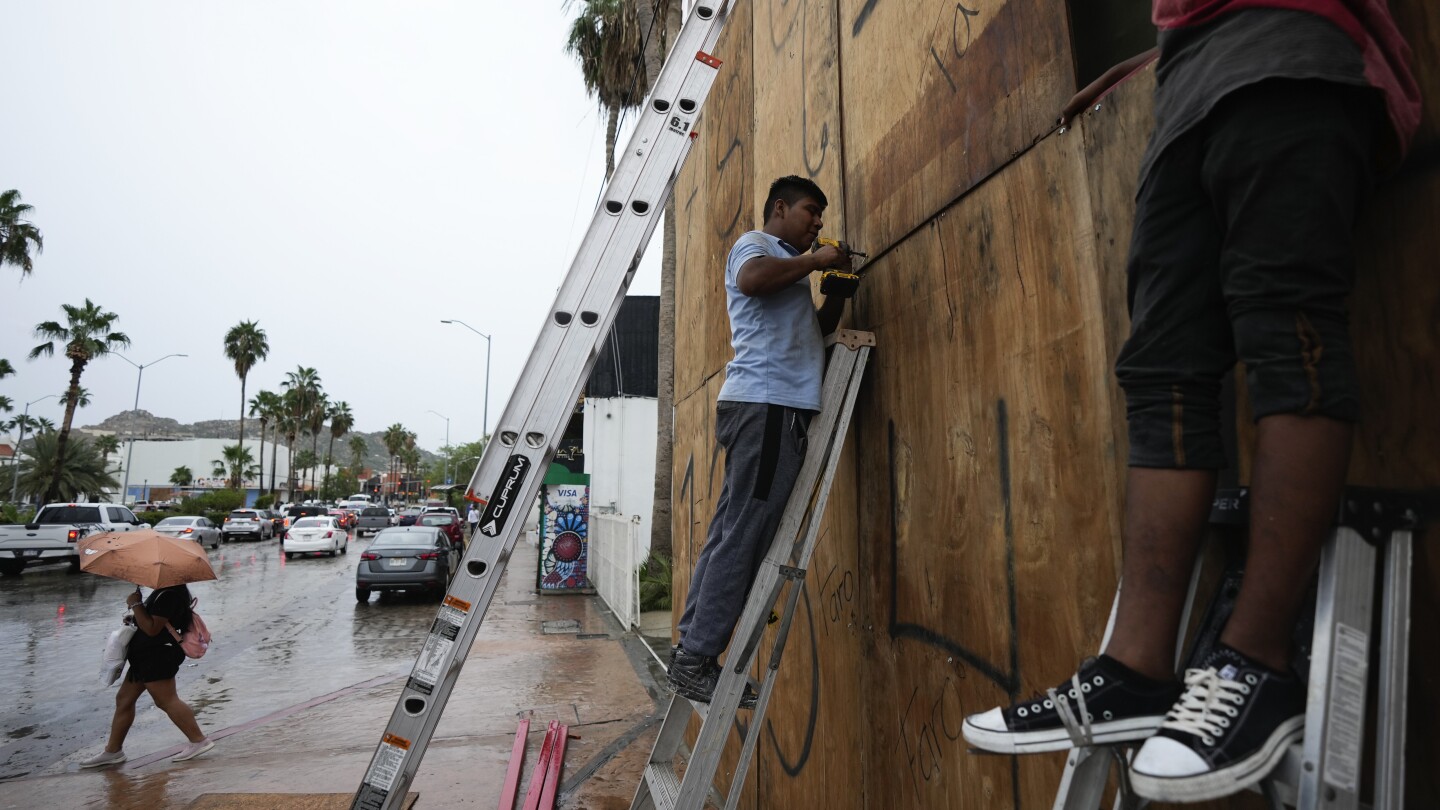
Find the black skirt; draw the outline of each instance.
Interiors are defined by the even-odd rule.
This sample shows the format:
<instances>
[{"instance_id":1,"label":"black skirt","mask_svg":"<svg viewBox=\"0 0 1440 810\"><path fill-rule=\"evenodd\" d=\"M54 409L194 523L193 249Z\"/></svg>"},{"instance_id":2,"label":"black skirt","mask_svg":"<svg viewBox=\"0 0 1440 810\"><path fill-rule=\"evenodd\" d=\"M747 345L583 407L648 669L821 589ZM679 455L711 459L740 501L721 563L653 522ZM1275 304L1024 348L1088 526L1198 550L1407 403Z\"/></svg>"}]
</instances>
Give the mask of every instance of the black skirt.
<instances>
[{"instance_id":1,"label":"black skirt","mask_svg":"<svg viewBox=\"0 0 1440 810\"><path fill-rule=\"evenodd\" d=\"M145 683L175 679L185 655L178 645L171 643L137 643L132 642L127 652L128 669L125 676L126 681L134 683ZM136 641L141 634L137 633Z\"/></svg>"}]
</instances>

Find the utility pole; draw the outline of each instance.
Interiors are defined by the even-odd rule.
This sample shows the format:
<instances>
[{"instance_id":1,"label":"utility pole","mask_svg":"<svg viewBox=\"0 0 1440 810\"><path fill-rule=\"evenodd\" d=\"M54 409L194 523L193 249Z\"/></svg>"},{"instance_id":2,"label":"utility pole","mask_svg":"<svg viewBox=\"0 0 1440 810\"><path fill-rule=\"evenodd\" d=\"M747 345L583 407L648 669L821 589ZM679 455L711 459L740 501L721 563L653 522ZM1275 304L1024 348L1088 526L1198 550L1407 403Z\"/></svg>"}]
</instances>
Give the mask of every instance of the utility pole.
<instances>
[{"instance_id":1,"label":"utility pole","mask_svg":"<svg viewBox=\"0 0 1440 810\"><path fill-rule=\"evenodd\" d=\"M52 398L59 398L58 394L50 394L26 403L23 414L25 418L20 421L20 430L14 451L11 467L12 471L12 491L10 497L12 503L17 502L19 453L25 437L25 431L28 424L28 411L31 404Z\"/></svg>"},{"instance_id":2,"label":"utility pole","mask_svg":"<svg viewBox=\"0 0 1440 810\"><path fill-rule=\"evenodd\" d=\"M134 406L131 411L138 411L138 406L141 383L143 379L143 371L148 366L152 366L171 357L188 357L188 354L170 354L146 364L137 364L118 352L110 352L115 356L136 367L138 371L137 376L137 382ZM132 432L127 451L124 480L120 497L120 501L123 505L128 497L128 484L130 475L135 439Z\"/></svg>"},{"instance_id":3,"label":"utility pole","mask_svg":"<svg viewBox=\"0 0 1440 810\"><path fill-rule=\"evenodd\" d=\"M491 341L491 336L480 331L458 319L442 319L440 323L461 325L483 338L487 341L485 381L484 386L484 396L482 432L482 438L488 435L488 415Z\"/></svg>"}]
</instances>

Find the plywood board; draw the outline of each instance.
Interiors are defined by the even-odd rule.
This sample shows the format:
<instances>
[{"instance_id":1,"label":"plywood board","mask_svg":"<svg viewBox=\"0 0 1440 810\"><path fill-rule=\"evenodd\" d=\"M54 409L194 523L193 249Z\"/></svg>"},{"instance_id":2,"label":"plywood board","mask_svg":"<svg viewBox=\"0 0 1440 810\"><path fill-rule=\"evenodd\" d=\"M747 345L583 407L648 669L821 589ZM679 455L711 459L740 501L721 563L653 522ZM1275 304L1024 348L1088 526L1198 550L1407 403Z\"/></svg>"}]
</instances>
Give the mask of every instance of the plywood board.
<instances>
[{"instance_id":1,"label":"plywood board","mask_svg":"<svg viewBox=\"0 0 1440 810\"><path fill-rule=\"evenodd\" d=\"M872 496L861 501L861 520L874 613L874 653L866 673L874 748L867 770L868 792L916 807L1039 806L1052 800L1061 762L1056 758L969 757L958 733L962 716L1056 684L1098 648L1115 583L1114 555L1116 467L1103 451L1113 427L1102 319L1080 138L1051 137L885 256L873 273L861 315L884 347L866 399L859 476Z\"/></svg>"},{"instance_id":2,"label":"plywood board","mask_svg":"<svg viewBox=\"0 0 1440 810\"><path fill-rule=\"evenodd\" d=\"M737 238L752 227L750 199L754 180L753 143L754 131L753 66L751 55L751 3L738 4L713 51L724 62L696 128L698 139L677 185L677 312L676 385L677 399L698 389L731 360L729 328L725 305L724 282L725 259Z\"/></svg>"},{"instance_id":3,"label":"plywood board","mask_svg":"<svg viewBox=\"0 0 1440 810\"><path fill-rule=\"evenodd\" d=\"M866 632L862 618L861 559L857 529L859 494L855 474L857 432L852 427L839 465L784 655L784 661L765 722L757 760L759 807L847 807L856 805L856 797L867 795L863 768L870 748L864 716L868 701L862 690L861 668ZM762 648L767 654L777 632L771 629Z\"/></svg>"},{"instance_id":4,"label":"plywood board","mask_svg":"<svg viewBox=\"0 0 1440 810\"><path fill-rule=\"evenodd\" d=\"M785 654L755 763L758 807L851 806L864 794L863 771L865 740L859 668L861 629L858 620L858 551L853 429L836 480ZM832 0L754 0L755 141L755 180L750 208L755 217L752 227L760 227L765 194L774 178L794 174L815 180L828 197L824 235L848 240L842 170L843 149L839 111L838 1ZM766 647L774 641L774 631L767 634Z\"/></svg>"},{"instance_id":5,"label":"plywood board","mask_svg":"<svg viewBox=\"0 0 1440 810\"><path fill-rule=\"evenodd\" d=\"M841 0L840 48L842 72L846 184L853 240L872 250L885 250L922 224L1049 130L1075 88L1069 44L1067 2L1058 0Z\"/></svg>"},{"instance_id":6,"label":"plywood board","mask_svg":"<svg viewBox=\"0 0 1440 810\"><path fill-rule=\"evenodd\" d=\"M840 114L840 77L837 32L839 24L838 0L754 0L755 127L755 180L750 208L754 213L753 227L763 227L763 208L769 184L781 176L796 175L814 180L826 194L830 205L825 213L824 235L847 241L842 167L844 158Z\"/></svg>"}]
</instances>

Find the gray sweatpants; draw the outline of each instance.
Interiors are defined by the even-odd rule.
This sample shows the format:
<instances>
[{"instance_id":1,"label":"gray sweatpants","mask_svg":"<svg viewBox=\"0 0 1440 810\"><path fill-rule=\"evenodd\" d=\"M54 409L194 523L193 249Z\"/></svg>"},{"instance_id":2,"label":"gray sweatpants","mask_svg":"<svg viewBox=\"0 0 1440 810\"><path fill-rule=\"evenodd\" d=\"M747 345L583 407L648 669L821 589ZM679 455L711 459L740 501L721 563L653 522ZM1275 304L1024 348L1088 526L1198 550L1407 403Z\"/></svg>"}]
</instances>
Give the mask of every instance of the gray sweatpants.
<instances>
[{"instance_id":1,"label":"gray sweatpants","mask_svg":"<svg viewBox=\"0 0 1440 810\"><path fill-rule=\"evenodd\" d=\"M774 405L720 401L716 408L716 439L726 451L724 482L707 538L691 580L685 610L679 625L681 644L689 653L717 657L725 648L744 608L748 592L775 534L805 456L808 426L813 412Z\"/></svg>"}]
</instances>

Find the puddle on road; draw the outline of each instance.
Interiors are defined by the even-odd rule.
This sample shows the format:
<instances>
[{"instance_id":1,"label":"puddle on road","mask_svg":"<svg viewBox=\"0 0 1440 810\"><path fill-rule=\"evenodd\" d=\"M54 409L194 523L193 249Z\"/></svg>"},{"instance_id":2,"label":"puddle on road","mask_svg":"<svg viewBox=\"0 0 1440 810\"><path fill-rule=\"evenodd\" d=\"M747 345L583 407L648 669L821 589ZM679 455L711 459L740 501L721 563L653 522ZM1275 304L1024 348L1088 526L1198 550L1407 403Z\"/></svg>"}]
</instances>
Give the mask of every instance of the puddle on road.
<instances>
[{"instance_id":1,"label":"puddle on road","mask_svg":"<svg viewBox=\"0 0 1440 810\"><path fill-rule=\"evenodd\" d=\"M151 773L143 775L132 775L116 769L108 769L103 772L105 778L106 800L105 808L163 808L172 806L168 794L168 788L171 778L168 772Z\"/></svg>"}]
</instances>

